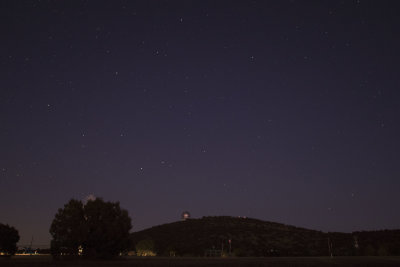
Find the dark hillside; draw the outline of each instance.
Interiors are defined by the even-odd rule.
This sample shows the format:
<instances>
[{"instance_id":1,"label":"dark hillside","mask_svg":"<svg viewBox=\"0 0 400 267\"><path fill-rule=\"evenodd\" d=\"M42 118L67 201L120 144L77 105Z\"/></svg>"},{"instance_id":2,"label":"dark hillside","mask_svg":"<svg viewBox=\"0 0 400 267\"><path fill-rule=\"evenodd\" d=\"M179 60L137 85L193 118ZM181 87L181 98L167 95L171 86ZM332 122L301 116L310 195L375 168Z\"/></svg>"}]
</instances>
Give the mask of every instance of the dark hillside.
<instances>
[{"instance_id":1,"label":"dark hillside","mask_svg":"<svg viewBox=\"0 0 400 267\"><path fill-rule=\"evenodd\" d=\"M327 248L327 236L322 232L276 223L247 218L222 217L204 217L201 219L191 219L157 226L132 234L133 243L136 244L142 240L151 239L154 243L154 249L157 255L169 255L173 252L179 255L204 256L207 252L211 253L211 250L223 250L224 254L229 254L229 240L231 240L231 251L233 255L240 256L305 256L328 255Z\"/></svg>"},{"instance_id":2,"label":"dark hillside","mask_svg":"<svg viewBox=\"0 0 400 267\"><path fill-rule=\"evenodd\" d=\"M232 256L330 256L329 244L333 255L340 256L366 255L375 256L400 255L400 230L393 230L347 233L328 233L271 222L248 218L241 218L220 216L218 217L204 217L200 219L190 219L157 226L137 232L132 234L133 249L146 249L160 256L168 256L172 255L181 256L215 256L228 255L230 250ZM229 240L231 240L231 250L229 248Z\"/></svg>"}]
</instances>

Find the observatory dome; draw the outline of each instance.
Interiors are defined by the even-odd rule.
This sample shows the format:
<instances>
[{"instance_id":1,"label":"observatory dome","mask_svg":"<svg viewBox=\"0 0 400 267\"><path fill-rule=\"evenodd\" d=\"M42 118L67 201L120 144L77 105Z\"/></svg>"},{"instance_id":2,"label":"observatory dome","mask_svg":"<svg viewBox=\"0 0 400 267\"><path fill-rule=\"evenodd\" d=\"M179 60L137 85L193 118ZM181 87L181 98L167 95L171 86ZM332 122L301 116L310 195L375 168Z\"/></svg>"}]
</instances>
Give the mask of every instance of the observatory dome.
<instances>
[{"instance_id":1,"label":"observatory dome","mask_svg":"<svg viewBox=\"0 0 400 267\"><path fill-rule=\"evenodd\" d=\"M190 213L188 211L184 211L181 216L181 219L184 220L191 218L190 217Z\"/></svg>"}]
</instances>

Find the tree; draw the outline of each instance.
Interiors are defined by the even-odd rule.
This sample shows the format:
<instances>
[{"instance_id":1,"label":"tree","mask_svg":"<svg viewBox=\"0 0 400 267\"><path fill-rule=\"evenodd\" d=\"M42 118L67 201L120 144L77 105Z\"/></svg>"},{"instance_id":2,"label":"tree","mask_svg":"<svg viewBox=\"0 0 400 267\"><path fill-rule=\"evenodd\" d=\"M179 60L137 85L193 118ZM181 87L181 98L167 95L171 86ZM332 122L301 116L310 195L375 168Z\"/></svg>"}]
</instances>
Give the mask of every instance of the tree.
<instances>
[{"instance_id":1,"label":"tree","mask_svg":"<svg viewBox=\"0 0 400 267\"><path fill-rule=\"evenodd\" d=\"M5 224L0 224L0 253L4 253L6 255L10 256L14 255L17 250L17 246L16 245L20 238L18 231L15 228Z\"/></svg>"},{"instance_id":2,"label":"tree","mask_svg":"<svg viewBox=\"0 0 400 267\"><path fill-rule=\"evenodd\" d=\"M92 258L111 258L128 249L130 245L130 234L129 232L132 227L130 218L127 211L120 208L119 202L105 202L100 198L88 201L85 205L80 201L72 199L65 205L63 209L59 209L50 227L50 232L53 238L51 242L51 248L53 256L66 255L70 255L75 256L80 255Z\"/></svg>"},{"instance_id":3,"label":"tree","mask_svg":"<svg viewBox=\"0 0 400 267\"><path fill-rule=\"evenodd\" d=\"M84 250L87 249L92 253L108 257L117 255L121 252L128 249L130 246L130 234L129 232L132 227L130 218L127 211L121 209L118 202L117 203L105 202L99 199L93 201L89 201L85 207L85 213L87 236L85 243Z\"/></svg>"},{"instance_id":4,"label":"tree","mask_svg":"<svg viewBox=\"0 0 400 267\"><path fill-rule=\"evenodd\" d=\"M53 238L51 241L51 251L53 255L58 255L62 254L71 255L77 255L79 248L84 242L87 234L85 217L84 212L84 206L82 202L77 200L71 199L68 203L64 205L64 209L60 208L53 221L50 228L50 233Z\"/></svg>"}]
</instances>

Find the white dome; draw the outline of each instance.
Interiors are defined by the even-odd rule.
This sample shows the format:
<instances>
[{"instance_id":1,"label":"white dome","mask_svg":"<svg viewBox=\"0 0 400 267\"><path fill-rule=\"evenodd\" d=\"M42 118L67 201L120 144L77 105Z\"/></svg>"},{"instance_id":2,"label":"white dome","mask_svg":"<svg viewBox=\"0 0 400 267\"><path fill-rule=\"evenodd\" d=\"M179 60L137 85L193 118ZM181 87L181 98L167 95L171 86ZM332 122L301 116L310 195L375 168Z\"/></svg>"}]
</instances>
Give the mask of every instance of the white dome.
<instances>
[{"instance_id":1,"label":"white dome","mask_svg":"<svg viewBox=\"0 0 400 267\"><path fill-rule=\"evenodd\" d=\"M184 220L189 219L191 215L190 214L188 211L184 211L181 216L181 219Z\"/></svg>"}]
</instances>

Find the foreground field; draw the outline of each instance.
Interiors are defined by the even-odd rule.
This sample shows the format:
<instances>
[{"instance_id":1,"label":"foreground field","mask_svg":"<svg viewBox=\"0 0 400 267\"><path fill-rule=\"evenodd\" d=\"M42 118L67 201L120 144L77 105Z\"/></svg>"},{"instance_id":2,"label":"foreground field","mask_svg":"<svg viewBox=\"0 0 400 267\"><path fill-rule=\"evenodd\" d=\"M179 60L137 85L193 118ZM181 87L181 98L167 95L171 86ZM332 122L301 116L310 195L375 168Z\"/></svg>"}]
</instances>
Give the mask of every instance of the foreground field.
<instances>
[{"instance_id":1,"label":"foreground field","mask_svg":"<svg viewBox=\"0 0 400 267\"><path fill-rule=\"evenodd\" d=\"M135 267L159 267L163 266L174 267L182 267L187 266L192 267L211 266L216 267L220 266L233 267L259 267L263 266L274 267L315 267L342 266L351 267L355 266L360 267L375 267L400 266L400 257L338 257L334 258L322 257L302 257L296 258L292 257L272 258L162 258L158 257L146 258L129 257L124 259L109 261L73 260L75 261L53 261L50 256L16 256L10 259L0 259L0 267L56 267L61 266L65 267L72 266L109 266L126 267L130 266Z\"/></svg>"}]
</instances>

